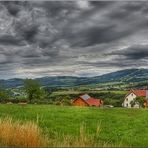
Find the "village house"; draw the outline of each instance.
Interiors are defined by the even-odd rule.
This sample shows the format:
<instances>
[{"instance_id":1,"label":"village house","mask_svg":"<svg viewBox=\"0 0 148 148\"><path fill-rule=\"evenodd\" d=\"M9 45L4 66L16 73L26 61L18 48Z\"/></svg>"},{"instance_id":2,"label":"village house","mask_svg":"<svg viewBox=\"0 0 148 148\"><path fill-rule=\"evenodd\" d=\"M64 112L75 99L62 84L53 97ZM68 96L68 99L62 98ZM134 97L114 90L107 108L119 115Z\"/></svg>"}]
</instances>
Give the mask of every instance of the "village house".
<instances>
[{"instance_id":1,"label":"village house","mask_svg":"<svg viewBox=\"0 0 148 148\"><path fill-rule=\"evenodd\" d=\"M100 99L93 98L88 95L89 94L86 94L82 95L75 99L74 100L72 103L74 106L94 106L99 107L103 105L103 101Z\"/></svg>"},{"instance_id":2,"label":"village house","mask_svg":"<svg viewBox=\"0 0 148 148\"><path fill-rule=\"evenodd\" d=\"M133 100L137 97L141 97L148 98L148 90L130 90L128 94L125 96L124 101L122 105L123 107L130 108L132 107L132 104L131 106L131 101L135 101ZM133 106L134 107L135 108L139 108L140 106L138 102ZM146 105L146 103L143 104Z\"/></svg>"}]
</instances>

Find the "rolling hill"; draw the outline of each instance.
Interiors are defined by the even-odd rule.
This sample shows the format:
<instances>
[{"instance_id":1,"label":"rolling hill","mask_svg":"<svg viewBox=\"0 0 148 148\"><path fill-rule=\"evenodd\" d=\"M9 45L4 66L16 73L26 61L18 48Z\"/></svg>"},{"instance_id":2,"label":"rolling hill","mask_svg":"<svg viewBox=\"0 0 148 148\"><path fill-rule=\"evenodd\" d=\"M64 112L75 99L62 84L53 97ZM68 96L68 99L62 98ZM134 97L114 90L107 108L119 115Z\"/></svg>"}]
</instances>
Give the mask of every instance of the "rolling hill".
<instances>
[{"instance_id":1,"label":"rolling hill","mask_svg":"<svg viewBox=\"0 0 148 148\"><path fill-rule=\"evenodd\" d=\"M43 86L56 87L69 87L85 85L93 85L100 84L117 82L122 83L138 83L138 84L142 83L147 84L148 82L148 69L124 69L126 70L122 70L106 74L100 76L92 77L79 77L63 76L47 77L37 78L36 80L40 81ZM23 84L24 80L23 79L13 78L15 79L1 80L0 79L0 84L8 88L19 87L21 87Z\"/></svg>"}]
</instances>

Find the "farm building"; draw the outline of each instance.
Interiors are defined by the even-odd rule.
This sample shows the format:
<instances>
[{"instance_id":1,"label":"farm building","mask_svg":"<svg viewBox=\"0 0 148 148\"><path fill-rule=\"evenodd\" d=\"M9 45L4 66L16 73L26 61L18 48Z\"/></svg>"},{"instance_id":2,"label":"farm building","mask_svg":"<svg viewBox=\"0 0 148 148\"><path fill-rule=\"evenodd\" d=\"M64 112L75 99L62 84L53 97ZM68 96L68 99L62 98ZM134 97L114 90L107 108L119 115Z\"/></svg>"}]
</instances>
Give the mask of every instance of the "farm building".
<instances>
[{"instance_id":1,"label":"farm building","mask_svg":"<svg viewBox=\"0 0 148 148\"><path fill-rule=\"evenodd\" d=\"M99 107L103 105L103 101L100 99L93 98L88 95L89 94L85 94L78 97L79 98L74 99L73 104L73 105L78 106L94 106Z\"/></svg>"},{"instance_id":2,"label":"farm building","mask_svg":"<svg viewBox=\"0 0 148 148\"><path fill-rule=\"evenodd\" d=\"M131 105L131 101L135 101L133 100L137 97L141 97L148 98L148 90L132 90L125 96L124 101L122 105L124 107L129 108L133 107ZM139 108L140 107L138 101L134 106L135 108Z\"/></svg>"}]
</instances>

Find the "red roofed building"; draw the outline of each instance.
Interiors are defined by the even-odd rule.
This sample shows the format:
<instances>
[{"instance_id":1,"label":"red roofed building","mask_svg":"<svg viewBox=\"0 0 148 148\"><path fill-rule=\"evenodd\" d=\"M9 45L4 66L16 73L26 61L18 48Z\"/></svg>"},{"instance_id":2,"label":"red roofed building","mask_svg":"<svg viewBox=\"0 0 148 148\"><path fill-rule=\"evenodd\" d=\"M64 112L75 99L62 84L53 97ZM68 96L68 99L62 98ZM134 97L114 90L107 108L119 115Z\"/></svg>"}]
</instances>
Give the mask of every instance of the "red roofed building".
<instances>
[{"instance_id":1,"label":"red roofed building","mask_svg":"<svg viewBox=\"0 0 148 148\"><path fill-rule=\"evenodd\" d=\"M103 105L103 101L100 99L93 98L86 94L83 95L78 97L79 98L74 99L73 104L75 106L92 106L101 107L99 106Z\"/></svg>"},{"instance_id":2,"label":"red roofed building","mask_svg":"<svg viewBox=\"0 0 148 148\"><path fill-rule=\"evenodd\" d=\"M136 96L141 97L146 97L146 90L134 90L130 91L133 92Z\"/></svg>"},{"instance_id":3,"label":"red roofed building","mask_svg":"<svg viewBox=\"0 0 148 148\"><path fill-rule=\"evenodd\" d=\"M123 105L123 107L131 108L131 101L132 101L137 97L141 97L148 98L148 90L130 90L132 91L128 91L130 92L125 96L124 101L122 105ZM136 104L136 107L138 107L138 104Z\"/></svg>"}]
</instances>

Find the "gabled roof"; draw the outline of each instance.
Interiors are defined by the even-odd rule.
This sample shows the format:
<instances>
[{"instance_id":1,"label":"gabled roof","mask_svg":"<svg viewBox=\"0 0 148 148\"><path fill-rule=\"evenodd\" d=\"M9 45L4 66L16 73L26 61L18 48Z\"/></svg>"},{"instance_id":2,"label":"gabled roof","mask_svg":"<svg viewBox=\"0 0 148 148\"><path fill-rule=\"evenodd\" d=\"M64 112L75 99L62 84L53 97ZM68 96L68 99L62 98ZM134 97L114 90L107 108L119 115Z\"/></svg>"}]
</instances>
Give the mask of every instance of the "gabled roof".
<instances>
[{"instance_id":1,"label":"gabled roof","mask_svg":"<svg viewBox=\"0 0 148 148\"><path fill-rule=\"evenodd\" d=\"M127 93L125 97L127 97L129 94L134 93L136 96L141 97L148 97L148 90L133 90L133 89L129 91L128 94Z\"/></svg>"},{"instance_id":2,"label":"gabled roof","mask_svg":"<svg viewBox=\"0 0 148 148\"><path fill-rule=\"evenodd\" d=\"M133 93L137 96L142 97L146 97L146 90L132 90Z\"/></svg>"}]
</instances>

